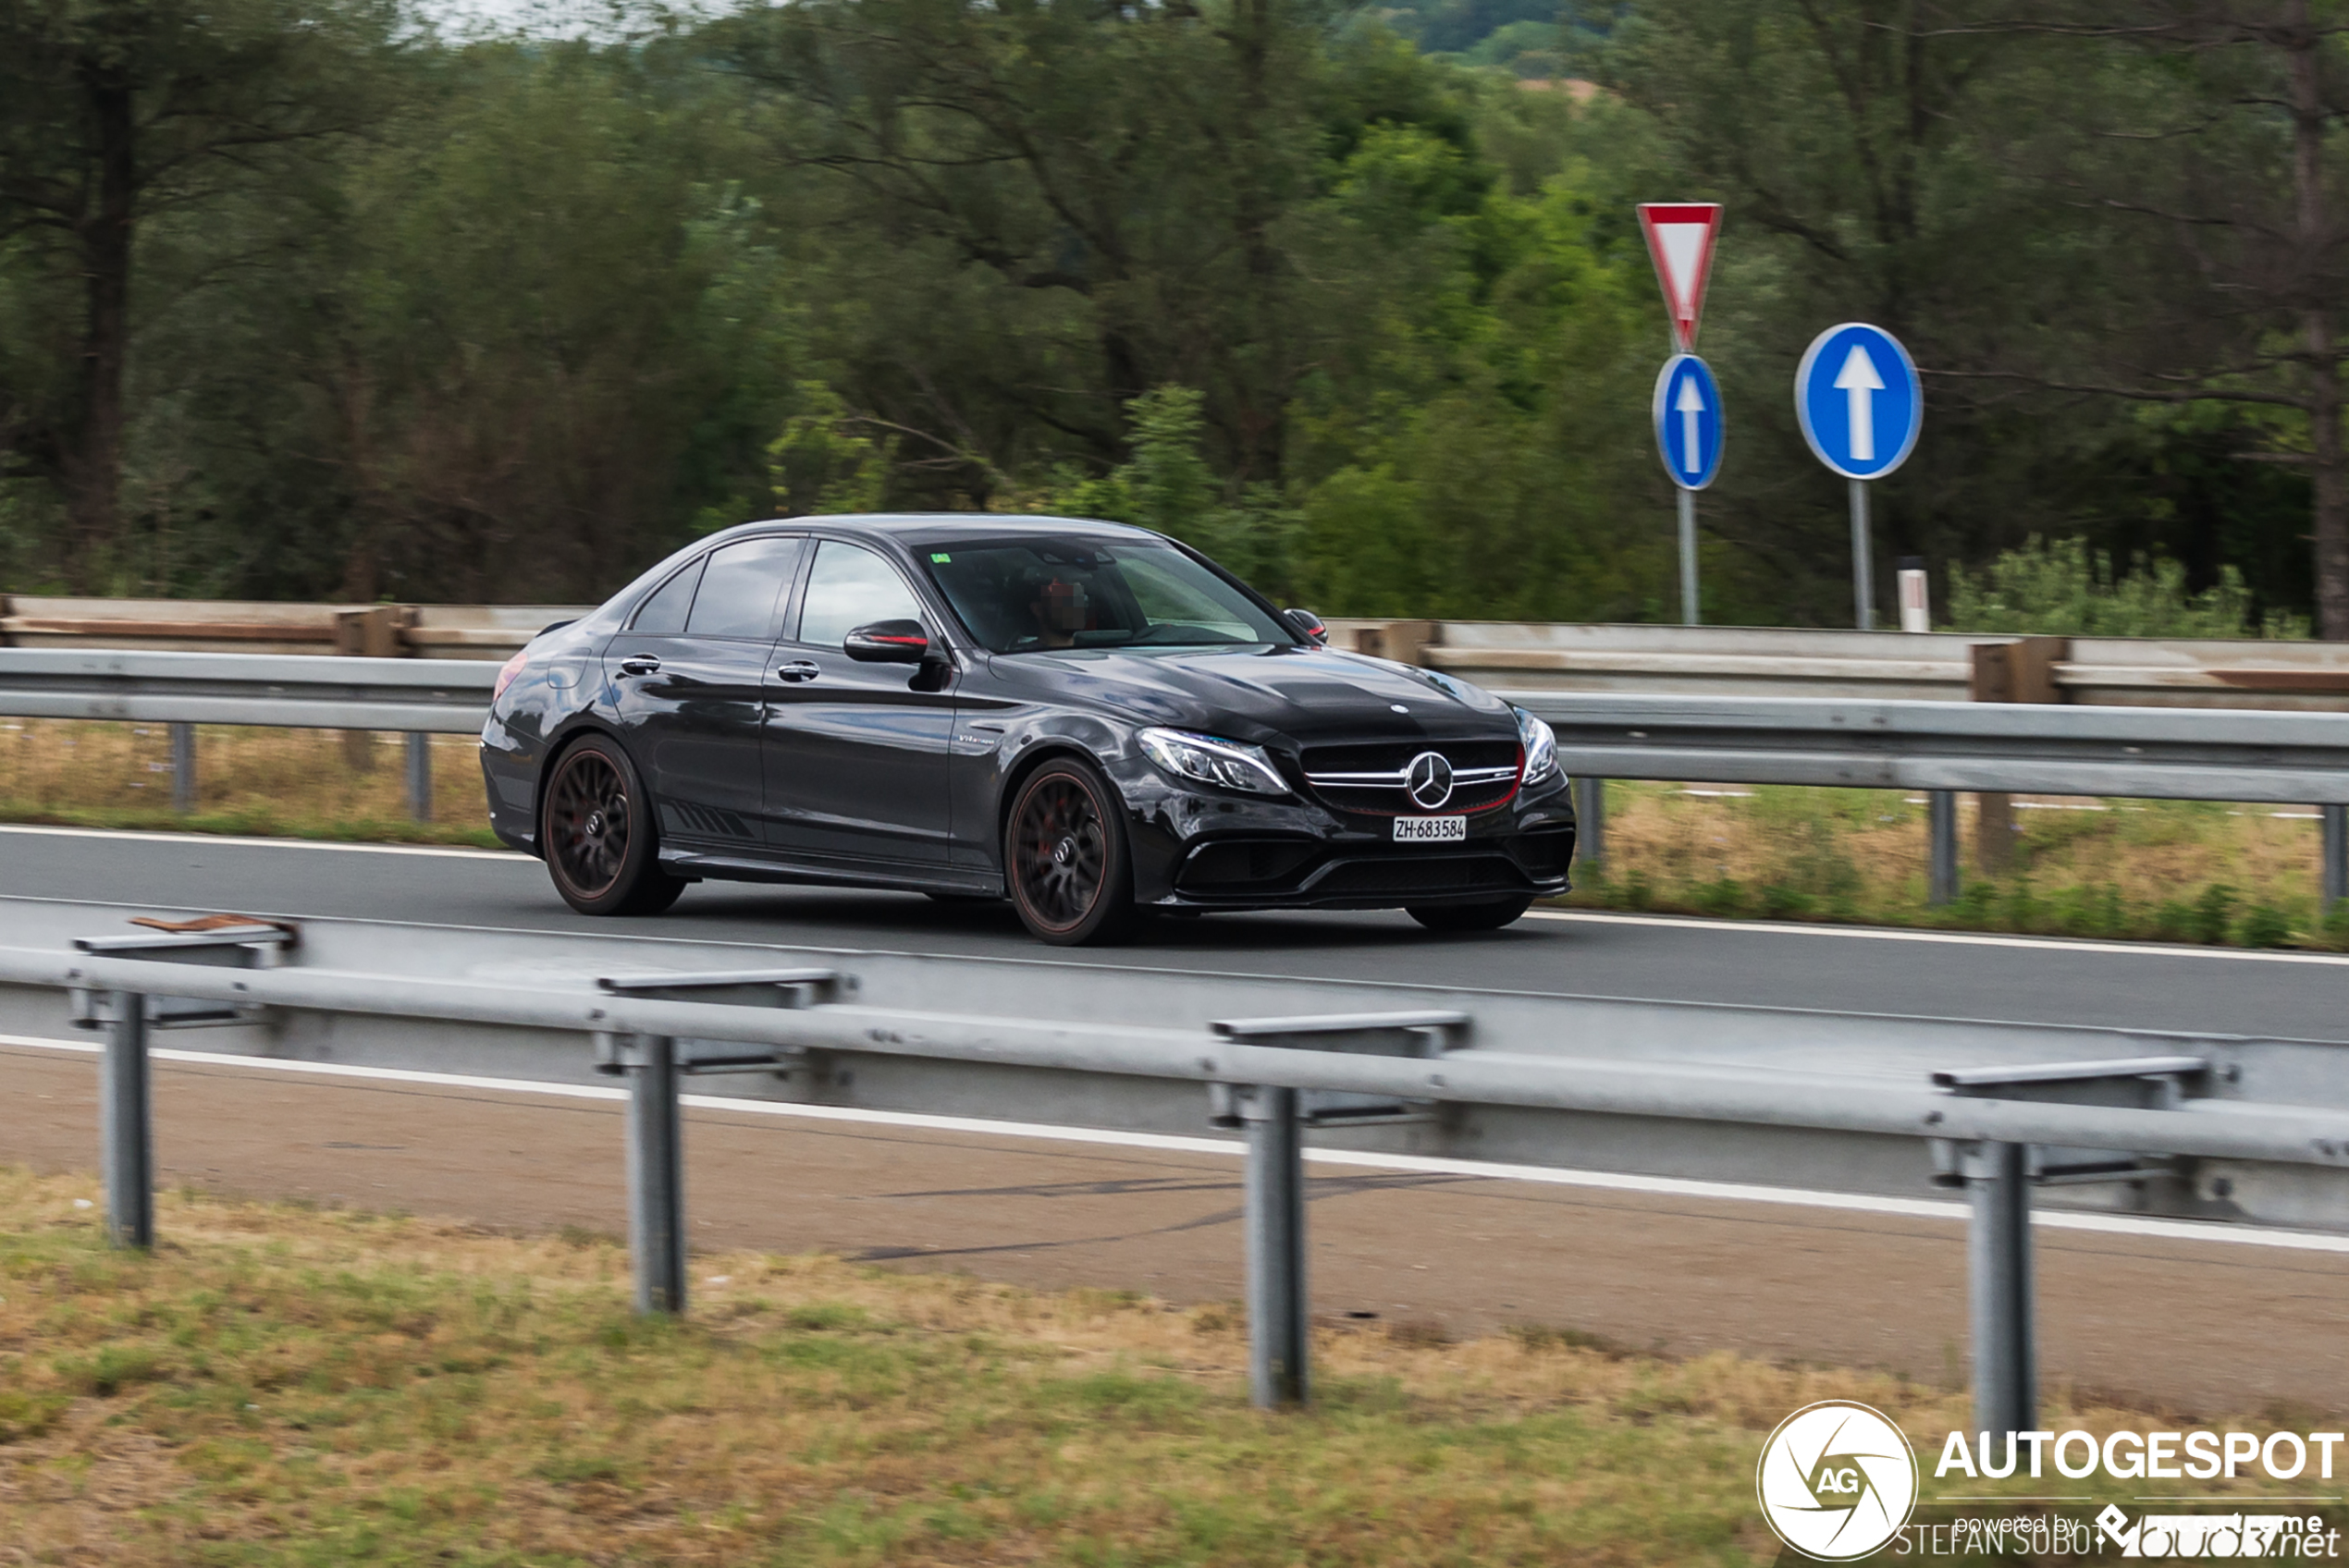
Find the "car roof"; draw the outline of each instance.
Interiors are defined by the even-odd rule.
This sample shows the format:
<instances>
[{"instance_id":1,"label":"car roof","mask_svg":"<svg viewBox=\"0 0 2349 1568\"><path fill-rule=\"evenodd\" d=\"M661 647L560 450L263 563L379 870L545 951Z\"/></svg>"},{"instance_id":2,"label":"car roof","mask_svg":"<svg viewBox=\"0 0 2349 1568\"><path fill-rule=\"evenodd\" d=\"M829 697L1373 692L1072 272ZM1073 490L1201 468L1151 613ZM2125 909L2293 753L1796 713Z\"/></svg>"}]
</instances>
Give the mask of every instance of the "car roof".
<instances>
[{"instance_id":1,"label":"car roof","mask_svg":"<svg viewBox=\"0 0 2349 1568\"><path fill-rule=\"evenodd\" d=\"M1096 536L1123 537L1138 542L1158 540L1162 537L1150 530L1110 521L1017 514L945 512L804 516L749 523L725 531L725 535L769 531L780 526L818 528L892 538L907 547L985 538L1066 535L1073 532Z\"/></svg>"}]
</instances>

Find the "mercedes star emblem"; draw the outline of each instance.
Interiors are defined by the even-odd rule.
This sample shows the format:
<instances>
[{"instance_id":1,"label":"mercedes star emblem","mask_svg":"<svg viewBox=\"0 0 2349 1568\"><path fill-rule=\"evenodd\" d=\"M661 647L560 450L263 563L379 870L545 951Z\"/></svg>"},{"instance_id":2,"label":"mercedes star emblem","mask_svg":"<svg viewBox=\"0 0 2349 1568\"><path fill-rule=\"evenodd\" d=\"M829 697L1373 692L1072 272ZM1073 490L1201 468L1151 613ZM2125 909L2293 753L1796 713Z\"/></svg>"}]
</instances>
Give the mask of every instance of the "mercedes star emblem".
<instances>
[{"instance_id":1,"label":"mercedes star emblem","mask_svg":"<svg viewBox=\"0 0 2349 1568\"><path fill-rule=\"evenodd\" d=\"M1413 802L1423 809L1433 811L1447 802L1453 790L1453 770L1446 758L1439 753L1425 752L1413 758L1406 770L1405 778L1406 789Z\"/></svg>"}]
</instances>

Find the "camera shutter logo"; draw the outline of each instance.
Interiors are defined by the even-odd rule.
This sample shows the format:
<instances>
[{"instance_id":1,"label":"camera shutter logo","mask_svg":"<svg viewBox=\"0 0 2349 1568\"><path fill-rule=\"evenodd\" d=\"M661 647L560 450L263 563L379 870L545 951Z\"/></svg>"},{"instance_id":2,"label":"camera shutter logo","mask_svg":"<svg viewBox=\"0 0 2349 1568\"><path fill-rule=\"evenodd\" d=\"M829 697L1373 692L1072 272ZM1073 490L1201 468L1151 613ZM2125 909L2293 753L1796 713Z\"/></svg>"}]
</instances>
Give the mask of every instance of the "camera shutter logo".
<instances>
[{"instance_id":1,"label":"camera shutter logo","mask_svg":"<svg viewBox=\"0 0 2349 1568\"><path fill-rule=\"evenodd\" d=\"M1411 799L1423 809L1433 810L1446 803L1453 790L1453 770L1447 759L1439 753L1426 752L1413 757L1406 772L1406 789Z\"/></svg>"},{"instance_id":2,"label":"camera shutter logo","mask_svg":"<svg viewBox=\"0 0 2349 1568\"><path fill-rule=\"evenodd\" d=\"M1913 1510L1919 1488L1916 1460L1907 1439L1888 1418L1866 1405L1833 1400L1805 1406L1784 1420L1765 1441L1757 1473L1757 1494L1765 1521L1785 1544L1805 1556L1824 1562L1846 1562L1873 1553L1899 1534Z\"/></svg>"}]
</instances>

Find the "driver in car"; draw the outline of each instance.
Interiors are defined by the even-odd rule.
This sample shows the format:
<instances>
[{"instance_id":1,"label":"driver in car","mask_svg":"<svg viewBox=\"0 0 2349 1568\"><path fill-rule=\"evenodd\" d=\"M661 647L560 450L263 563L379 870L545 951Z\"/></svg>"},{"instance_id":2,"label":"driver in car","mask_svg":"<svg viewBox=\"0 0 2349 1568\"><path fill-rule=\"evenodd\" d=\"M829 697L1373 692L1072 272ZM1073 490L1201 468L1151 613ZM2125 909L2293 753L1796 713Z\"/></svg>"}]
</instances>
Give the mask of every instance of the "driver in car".
<instances>
[{"instance_id":1,"label":"driver in car","mask_svg":"<svg viewBox=\"0 0 2349 1568\"><path fill-rule=\"evenodd\" d=\"M1076 633L1088 628L1091 612L1089 594L1081 582L1064 582L1056 577L1039 585L1030 608L1039 628L1039 644L1047 649L1065 649L1075 645Z\"/></svg>"}]
</instances>

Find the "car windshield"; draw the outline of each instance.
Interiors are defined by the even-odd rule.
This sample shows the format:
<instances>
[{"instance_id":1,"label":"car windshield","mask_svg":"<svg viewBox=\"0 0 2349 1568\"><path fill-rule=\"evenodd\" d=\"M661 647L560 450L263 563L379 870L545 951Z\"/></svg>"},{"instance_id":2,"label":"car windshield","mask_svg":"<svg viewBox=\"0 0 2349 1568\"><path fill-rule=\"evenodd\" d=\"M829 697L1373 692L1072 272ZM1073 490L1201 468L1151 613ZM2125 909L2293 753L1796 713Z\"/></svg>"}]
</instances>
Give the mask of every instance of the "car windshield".
<instances>
[{"instance_id":1,"label":"car windshield","mask_svg":"<svg viewBox=\"0 0 2349 1568\"><path fill-rule=\"evenodd\" d=\"M971 633L993 653L1011 654L1063 649L1296 643L1297 638L1252 599L1211 570L1172 546L1121 539L1113 542L1074 538L1026 538L954 543L915 552Z\"/></svg>"}]
</instances>

